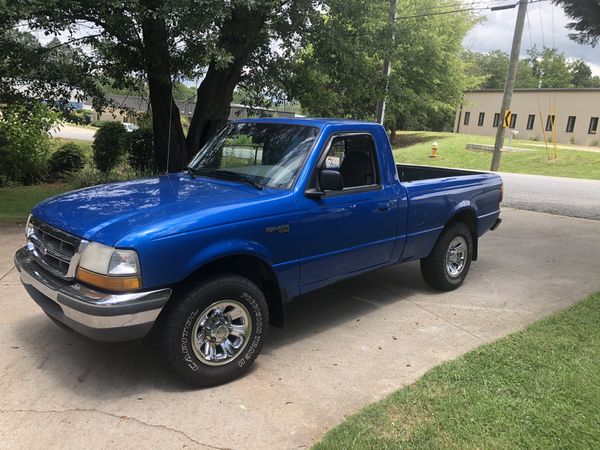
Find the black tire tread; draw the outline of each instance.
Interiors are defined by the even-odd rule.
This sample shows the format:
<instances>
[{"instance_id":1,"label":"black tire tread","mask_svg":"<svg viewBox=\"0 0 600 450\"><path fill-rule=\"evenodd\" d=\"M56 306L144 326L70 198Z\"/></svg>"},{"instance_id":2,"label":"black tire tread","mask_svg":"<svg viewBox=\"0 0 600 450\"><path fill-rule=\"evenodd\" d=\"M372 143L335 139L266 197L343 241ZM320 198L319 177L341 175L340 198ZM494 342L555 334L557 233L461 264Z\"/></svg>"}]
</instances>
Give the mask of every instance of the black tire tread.
<instances>
[{"instance_id":1,"label":"black tire tread","mask_svg":"<svg viewBox=\"0 0 600 450\"><path fill-rule=\"evenodd\" d=\"M462 284L468 273L471 263L473 248L473 239L470 230L467 225L462 222L455 222L443 230L431 253L428 257L421 259L420 266L422 275L427 284L438 290L445 291L450 291L456 289ZM452 279L447 275L445 265L445 259L447 250L450 243L457 235L462 235L466 239L468 246L468 253L466 265L459 277Z\"/></svg>"}]
</instances>

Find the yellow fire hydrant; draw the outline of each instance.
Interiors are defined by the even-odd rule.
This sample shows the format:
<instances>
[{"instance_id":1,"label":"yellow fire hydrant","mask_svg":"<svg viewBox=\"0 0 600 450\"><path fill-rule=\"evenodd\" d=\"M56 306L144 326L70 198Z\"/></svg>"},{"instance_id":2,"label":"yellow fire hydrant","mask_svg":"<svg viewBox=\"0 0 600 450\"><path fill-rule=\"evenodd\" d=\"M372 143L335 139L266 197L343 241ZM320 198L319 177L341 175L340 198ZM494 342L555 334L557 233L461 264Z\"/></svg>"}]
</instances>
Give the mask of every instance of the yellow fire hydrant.
<instances>
[{"instance_id":1,"label":"yellow fire hydrant","mask_svg":"<svg viewBox=\"0 0 600 450\"><path fill-rule=\"evenodd\" d=\"M437 141L432 143L431 152L431 157L437 157L438 145Z\"/></svg>"}]
</instances>

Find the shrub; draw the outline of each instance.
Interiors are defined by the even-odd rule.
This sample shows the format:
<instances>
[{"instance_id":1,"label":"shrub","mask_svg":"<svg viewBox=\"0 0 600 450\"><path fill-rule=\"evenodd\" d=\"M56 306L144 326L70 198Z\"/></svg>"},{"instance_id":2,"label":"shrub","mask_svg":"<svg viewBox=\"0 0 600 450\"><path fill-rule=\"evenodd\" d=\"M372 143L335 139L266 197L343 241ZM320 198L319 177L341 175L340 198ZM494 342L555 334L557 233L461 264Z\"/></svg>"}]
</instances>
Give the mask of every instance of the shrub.
<instances>
[{"instance_id":1,"label":"shrub","mask_svg":"<svg viewBox=\"0 0 600 450\"><path fill-rule=\"evenodd\" d=\"M600 140L595 139L590 142L590 146L600 146Z\"/></svg>"},{"instance_id":2,"label":"shrub","mask_svg":"<svg viewBox=\"0 0 600 450\"><path fill-rule=\"evenodd\" d=\"M3 105L0 117L0 176L4 184L11 183L30 184L42 180L46 173L48 158L51 152L52 144L49 132L58 119L58 115L43 104L35 104L31 105Z\"/></svg>"},{"instance_id":3,"label":"shrub","mask_svg":"<svg viewBox=\"0 0 600 450\"><path fill-rule=\"evenodd\" d=\"M153 174L144 171L126 170L122 168L117 168L104 173L93 167L85 167L83 170L73 173L69 181L73 189L77 189L97 185L114 182L137 179L152 175Z\"/></svg>"},{"instance_id":4,"label":"shrub","mask_svg":"<svg viewBox=\"0 0 600 450\"><path fill-rule=\"evenodd\" d=\"M144 171L155 171L156 167L154 156L153 141L153 133L151 129L145 128L140 128L127 134L126 142L127 140L128 161L133 169Z\"/></svg>"},{"instance_id":5,"label":"shrub","mask_svg":"<svg viewBox=\"0 0 600 450\"><path fill-rule=\"evenodd\" d=\"M94 141L92 145L93 151L93 157L95 165L102 173L107 173L117 165L123 154L124 140L126 132L122 124L118 122L108 122L101 126L95 135Z\"/></svg>"},{"instance_id":6,"label":"shrub","mask_svg":"<svg viewBox=\"0 0 600 450\"><path fill-rule=\"evenodd\" d=\"M92 120L90 123L91 126L99 128L108 123L112 123L115 121L101 120Z\"/></svg>"},{"instance_id":7,"label":"shrub","mask_svg":"<svg viewBox=\"0 0 600 450\"><path fill-rule=\"evenodd\" d=\"M56 152L53 153L49 160L49 169L51 175L62 175L81 170L85 164L83 151L80 146L74 143L67 143L59 148Z\"/></svg>"}]
</instances>

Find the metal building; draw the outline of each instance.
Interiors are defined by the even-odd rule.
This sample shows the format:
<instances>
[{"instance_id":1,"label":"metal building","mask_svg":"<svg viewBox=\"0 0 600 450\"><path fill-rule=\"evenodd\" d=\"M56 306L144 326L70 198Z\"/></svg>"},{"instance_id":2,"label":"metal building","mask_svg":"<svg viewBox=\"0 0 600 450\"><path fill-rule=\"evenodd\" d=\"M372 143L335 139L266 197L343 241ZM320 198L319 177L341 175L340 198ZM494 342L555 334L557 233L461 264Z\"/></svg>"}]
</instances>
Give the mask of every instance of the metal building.
<instances>
[{"instance_id":1,"label":"metal building","mask_svg":"<svg viewBox=\"0 0 600 450\"><path fill-rule=\"evenodd\" d=\"M600 88L566 88L562 89L514 89L511 108L512 116L510 127L518 132L517 139L544 141L544 132L548 140L552 140L552 108L556 109L554 121L558 144L598 145L600 138L599 122L600 112ZM495 136L497 126L502 126L502 119L500 113L503 90L473 90L465 92L464 100L456 114L454 126L454 131L458 133L491 136Z\"/></svg>"}]
</instances>

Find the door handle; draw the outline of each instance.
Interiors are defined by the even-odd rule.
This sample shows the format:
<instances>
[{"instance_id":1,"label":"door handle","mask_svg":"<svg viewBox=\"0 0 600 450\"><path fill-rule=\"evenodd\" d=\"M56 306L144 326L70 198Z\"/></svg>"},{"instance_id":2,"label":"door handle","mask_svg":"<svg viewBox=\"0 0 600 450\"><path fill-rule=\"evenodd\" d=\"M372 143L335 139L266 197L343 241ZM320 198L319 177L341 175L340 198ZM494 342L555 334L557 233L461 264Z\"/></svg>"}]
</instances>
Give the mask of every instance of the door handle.
<instances>
[{"instance_id":1,"label":"door handle","mask_svg":"<svg viewBox=\"0 0 600 450\"><path fill-rule=\"evenodd\" d=\"M390 209L391 205L389 201L385 201L387 202L380 202L378 206L378 210L382 212L387 211Z\"/></svg>"}]
</instances>

